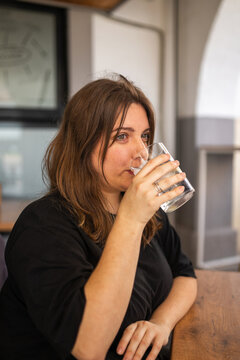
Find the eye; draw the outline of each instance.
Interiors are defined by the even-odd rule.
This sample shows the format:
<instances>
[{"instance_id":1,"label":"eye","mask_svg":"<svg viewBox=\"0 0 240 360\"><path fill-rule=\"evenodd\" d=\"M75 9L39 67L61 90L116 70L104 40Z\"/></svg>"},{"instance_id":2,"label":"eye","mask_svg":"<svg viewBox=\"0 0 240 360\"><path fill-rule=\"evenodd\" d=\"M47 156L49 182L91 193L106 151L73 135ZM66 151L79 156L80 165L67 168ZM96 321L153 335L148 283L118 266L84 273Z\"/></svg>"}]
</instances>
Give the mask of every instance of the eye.
<instances>
[{"instance_id":1,"label":"eye","mask_svg":"<svg viewBox=\"0 0 240 360\"><path fill-rule=\"evenodd\" d=\"M129 134L123 133L122 133L120 134L116 137L117 142L118 141L123 141L127 139L128 135Z\"/></svg>"},{"instance_id":2,"label":"eye","mask_svg":"<svg viewBox=\"0 0 240 360\"><path fill-rule=\"evenodd\" d=\"M150 133L144 133L143 135L142 133L142 138L144 142L148 143L150 139Z\"/></svg>"}]
</instances>

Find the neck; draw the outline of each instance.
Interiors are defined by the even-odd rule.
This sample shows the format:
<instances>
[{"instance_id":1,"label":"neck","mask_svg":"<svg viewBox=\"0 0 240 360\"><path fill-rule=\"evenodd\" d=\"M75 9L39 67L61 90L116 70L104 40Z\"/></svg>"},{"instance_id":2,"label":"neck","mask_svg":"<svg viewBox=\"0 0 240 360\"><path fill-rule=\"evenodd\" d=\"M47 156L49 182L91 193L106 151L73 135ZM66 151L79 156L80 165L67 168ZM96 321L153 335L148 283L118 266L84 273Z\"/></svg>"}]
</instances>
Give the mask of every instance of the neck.
<instances>
[{"instance_id":1,"label":"neck","mask_svg":"<svg viewBox=\"0 0 240 360\"><path fill-rule=\"evenodd\" d=\"M104 196L106 200L106 210L113 214L117 214L120 203L122 196L122 194L120 193L104 193Z\"/></svg>"}]
</instances>

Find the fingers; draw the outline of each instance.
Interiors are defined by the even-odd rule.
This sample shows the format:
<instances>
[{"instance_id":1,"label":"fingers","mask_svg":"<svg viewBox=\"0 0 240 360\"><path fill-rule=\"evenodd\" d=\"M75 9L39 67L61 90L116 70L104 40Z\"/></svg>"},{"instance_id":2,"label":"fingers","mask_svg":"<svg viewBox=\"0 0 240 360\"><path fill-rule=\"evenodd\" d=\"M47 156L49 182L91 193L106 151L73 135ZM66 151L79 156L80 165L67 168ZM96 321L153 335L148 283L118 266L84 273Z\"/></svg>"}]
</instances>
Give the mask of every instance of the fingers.
<instances>
[{"instance_id":1,"label":"fingers","mask_svg":"<svg viewBox=\"0 0 240 360\"><path fill-rule=\"evenodd\" d=\"M153 171L158 166L167 162L169 162L170 158L170 155L168 154L162 154L154 158L149 160L145 166L143 167L139 173L141 176L145 176L149 174L149 172Z\"/></svg>"},{"instance_id":2,"label":"fingers","mask_svg":"<svg viewBox=\"0 0 240 360\"><path fill-rule=\"evenodd\" d=\"M179 186L175 187L171 190L170 190L165 193L157 193L155 189L155 194L159 199L159 207L163 204L175 198L183 193L185 188L184 186Z\"/></svg>"},{"instance_id":3,"label":"fingers","mask_svg":"<svg viewBox=\"0 0 240 360\"><path fill-rule=\"evenodd\" d=\"M166 192L167 190L171 190L173 186L177 186L175 185L177 184L181 185L179 184L186 178L186 174L182 172L175 175L164 178L159 181L155 182L159 185L163 192Z\"/></svg>"},{"instance_id":4,"label":"fingers","mask_svg":"<svg viewBox=\"0 0 240 360\"><path fill-rule=\"evenodd\" d=\"M152 348L149 354L146 359L147 360L155 360L159 354L159 352L160 352L163 345L163 342L161 340L157 339L156 338L153 344Z\"/></svg>"},{"instance_id":5,"label":"fingers","mask_svg":"<svg viewBox=\"0 0 240 360\"><path fill-rule=\"evenodd\" d=\"M166 162L166 159L170 159L168 154L162 154L155 158L151 159L147 165L143 168L139 175L139 181L144 180L145 184L149 186L153 185L154 189L157 193L157 195L164 193L167 191L176 190L169 194L165 201L171 200L173 198L181 194L182 191L184 191L184 188L173 189L179 186L177 185L182 185L181 182L186 178L186 174L182 172L179 166L179 161L175 160ZM159 191L158 188L161 188L162 192Z\"/></svg>"},{"instance_id":6,"label":"fingers","mask_svg":"<svg viewBox=\"0 0 240 360\"><path fill-rule=\"evenodd\" d=\"M185 177L185 174L180 171L179 166L179 161L175 160L173 161L169 161L169 154L161 154L155 158L151 159L143 168L137 175L139 179L142 179L150 185L160 180L166 179L161 185L162 189L168 189L172 185L182 181Z\"/></svg>"},{"instance_id":7,"label":"fingers","mask_svg":"<svg viewBox=\"0 0 240 360\"><path fill-rule=\"evenodd\" d=\"M154 339L155 334L150 330L147 330L142 338L139 342L135 342L135 345L133 342L130 344L124 357L124 360L129 359L138 360L138 359L142 359L148 348L152 345L151 353L150 351L151 356L147 358L150 360L151 359L152 360L156 359L162 347L162 341ZM126 359L125 358L126 355Z\"/></svg>"},{"instance_id":8,"label":"fingers","mask_svg":"<svg viewBox=\"0 0 240 360\"><path fill-rule=\"evenodd\" d=\"M127 210L128 214L131 214L132 220L145 225L153 215L165 202L169 201L183 193L185 187L179 186L186 175L178 170L179 162L177 161L169 161L170 158L168 154L163 154L150 160L138 174L133 179L121 203L120 212L127 206ZM157 188L155 184L157 181L163 192L160 197Z\"/></svg>"},{"instance_id":9,"label":"fingers","mask_svg":"<svg viewBox=\"0 0 240 360\"><path fill-rule=\"evenodd\" d=\"M152 360L156 359L162 347L163 343L163 338L161 335L158 327L150 325L149 322L144 321L140 321L129 326L125 331L122 338L119 343L117 350L117 353L120 355L124 354L123 360L140 360L143 356L148 348L152 345L152 348L147 358L148 360Z\"/></svg>"},{"instance_id":10,"label":"fingers","mask_svg":"<svg viewBox=\"0 0 240 360\"><path fill-rule=\"evenodd\" d=\"M117 349L117 353L121 355L122 354L124 353L135 331L137 327L137 323L134 323L127 327L123 334L123 335L118 345Z\"/></svg>"},{"instance_id":11,"label":"fingers","mask_svg":"<svg viewBox=\"0 0 240 360\"><path fill-rule=\"evenodd\" d=\"M145 176L145 180L149 183L153 183L160 180L166 179L165 183L167 183L169 182L169 178L180 173L181 173L179 169L179 161L175 160L176 161L169 161L160 165L159 167L159 165L152 170L149 174ZM177 179L175 178L171 179L173 180Z\"/></svg>"}]
</instances>

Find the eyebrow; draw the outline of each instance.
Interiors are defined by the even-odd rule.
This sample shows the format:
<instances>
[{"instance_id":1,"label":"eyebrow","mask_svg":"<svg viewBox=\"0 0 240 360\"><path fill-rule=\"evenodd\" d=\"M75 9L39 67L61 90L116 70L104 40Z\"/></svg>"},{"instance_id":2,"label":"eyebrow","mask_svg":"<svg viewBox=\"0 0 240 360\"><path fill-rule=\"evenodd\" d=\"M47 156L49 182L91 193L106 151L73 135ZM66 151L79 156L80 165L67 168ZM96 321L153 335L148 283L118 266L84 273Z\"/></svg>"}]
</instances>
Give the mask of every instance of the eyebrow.
<instances>
[{"instance_id":1,"label":"eyebrow","mask_svg":"<svg viewBox=\"0 0 240 360\"><path fill-rule=\"evenodd\" d=\"M122 130L126 130L132 132L136 131L131 127L120 127L118 128L113 130L112 132L116 132ZM143 131L143 133L147 131L150 131L150 127L146 129Z\"/></svg>"}]
</instances>

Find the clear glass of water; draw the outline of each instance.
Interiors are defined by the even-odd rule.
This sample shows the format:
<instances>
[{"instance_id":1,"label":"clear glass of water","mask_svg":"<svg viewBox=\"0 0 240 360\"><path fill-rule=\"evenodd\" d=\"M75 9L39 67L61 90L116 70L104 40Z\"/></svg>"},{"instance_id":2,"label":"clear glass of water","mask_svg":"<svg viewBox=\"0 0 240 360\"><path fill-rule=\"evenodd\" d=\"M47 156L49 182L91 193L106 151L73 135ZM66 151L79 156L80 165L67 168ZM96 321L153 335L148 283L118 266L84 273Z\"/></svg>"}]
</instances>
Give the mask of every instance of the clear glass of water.
<instances>
[{"instance_id":1,"label":"clear glass of water","mask_svg":"<svg viewBox=\"0 0 240 360\"><path fill-rule=\"evenodd\" d=\"M175 161L163 143L154 143L141 151L134 159L131 164L131 169L136 176L140 171L149 160L161 154L170 154L170 161ZM187 178L167 189L169 191L174 188L178 186L184 186L185 189L183 193L173 199L168 201L161 205L161 207L166 213L170 213L174 211L183 205L189 200L191 199L195 191L195 190L190 183ZM173 171L168 173L163 177L165 178L181 172L183 171L178 167Z\"/></svg>"}]
</instances>

